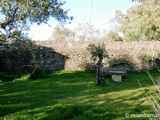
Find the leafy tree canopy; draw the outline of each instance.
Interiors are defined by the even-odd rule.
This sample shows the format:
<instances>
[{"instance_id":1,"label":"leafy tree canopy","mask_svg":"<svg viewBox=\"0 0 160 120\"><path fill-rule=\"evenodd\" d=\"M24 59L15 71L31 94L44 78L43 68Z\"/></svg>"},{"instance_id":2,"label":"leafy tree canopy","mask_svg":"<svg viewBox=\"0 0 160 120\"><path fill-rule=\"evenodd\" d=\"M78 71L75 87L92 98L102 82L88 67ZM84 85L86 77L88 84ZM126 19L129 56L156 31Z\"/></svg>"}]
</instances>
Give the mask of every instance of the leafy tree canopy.
<instances>
[{"instance_id":1,"label":"leafy tree canopy","mask_svg":"<svg viewBox=\"0 0 160 120\"><path fill-rule=\"evenodd\" d=\"M155 5L160 4L160 1L158 0L132 0L132 2L137 2L143 4L154 4Z\"/></svg>"},{"instance_id":2,"label":"leafy tree canopy","mask_svg":"<svg viewBox=\"0 0 160 120\"><path fill-rule=\"evenodd\" d=\"M89 45L87 49L91 54L92 56L91 57L94 61L97 57L101 58L98 56L102 55L102 57L108 57L107 52L105 46L106 48L106 43L105 45L102 41L102 43L98 43L98 45L92 44Z\"/></svg>"},{"instance_id":3,"label":"leafy tree canopy","mask_svg":"<svg viewBox=\"0 0 160 120\"><path fill-rule=\"evenodd\" d=\"M113 23L115 27L113 28L112 29L107 36L111 39L115 40L119 37L115 37L120 34L122 35L122 40L120 36L120 40L127 41L147 41L156 40L160 40L160 23L159 25L160 17L160 12L159 14L160 8L160 0L134 0L134 2L140 2L140 4L138 4L132 7L127 10L126 14L122 14L120 11L116 11L116 14L114 18L111 22L112 25ZM112 33L116 33L115 35Z\"/></svg>"},{"instance_id":4,"label":"leafy tree canopy","mask_svg":"<svg viewBox=\"0 0 160 120\"><path fill-rule=\"evenodd\" d=\"M27 1L21 0L0 0L0 14L5 18L0 20L0 41L1 43L6 41L7 39L16 40L20 40L29 39L27 36L27 32L32 24L34 23L38 24L47 23L50 18L54 18L59 21L59 22L64 23L68 20L72 20L74 18L68 16L68 10L65 11L62 7L65 3L66 2L62 2L59 0L25 0Z\"/></svg>"},{"instance_id":5,"label":"leafy tree canopy","mask_svg":"<svg viewBox=\"0 0 160 120\"><path fill-rule=\"evenodd\" d=\"M101 40L104 41L123 41L122 37L120 36L118 32L113 30L109 30L107 34L103 37L102 38Z\"/></svg>"},{"instance_id":6,"label":"leafy tree canopy","mask_svg":"<svg viewBox=\"0 0 160 120\"><path fill-rule=\"evenodd\" d=\"M121 36L120 35L120 30L119 29L121 25L124 15L121 11L117 10L114 12L116 13L114 18L112 18L109 22L110 27L111 29L103 36L101 40L106 41L123 41Z\"/></svg>"},{"instance_id":7,"label":"leafy tree canopy","mask_svg":"<svg viewBox=\"0 0 160 120\"><path fill-rule=\"evenodd\" d=\"M160 40L160 23L159 25L160 17L160 12L159 14L160 9L160 5L153 5L141 4L130 8L127 12L123 19L123 21L121 27L122 32L125 40L148 40Z\"/></svg>"},{"instance_id":8,"label":"leafy tree canopy","mask_svg":"<svg viewBox=\"0 0 160 120\"><path fill-rule=\"evenodd\" d=\"M83 41L88 41L99 40L101 33L102 32L98 29L92 24L79 23L76 29L76 36L78 40Z\"/></svg>"},{"instance_id":9,"label":"leafy tree canopy","mask_svg":"<svg viewBox=\"0 0 160 120\"><path fill-rule=\"evenodd\" d=\"M57 41L61 41L66 40L71 41L75 40L75 32L71 30L70 30L67 28L57 25L54 29L52 33L52 35L50 39Z\"/></svg>"}]
</instances>

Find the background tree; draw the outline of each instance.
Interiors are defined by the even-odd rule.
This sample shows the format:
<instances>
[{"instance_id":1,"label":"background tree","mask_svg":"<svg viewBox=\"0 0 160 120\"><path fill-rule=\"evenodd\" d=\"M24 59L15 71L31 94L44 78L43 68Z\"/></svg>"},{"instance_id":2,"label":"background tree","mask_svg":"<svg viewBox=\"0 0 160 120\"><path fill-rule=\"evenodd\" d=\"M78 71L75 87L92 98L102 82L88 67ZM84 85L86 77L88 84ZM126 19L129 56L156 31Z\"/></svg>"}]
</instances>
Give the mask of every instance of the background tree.
<instances>
[{"instance_id":1,"label":"background tree","mask_svg":"<svg viewBox=\"0 0 160 120\"><path fill-rule=\"evenodd\" d=\"M120 31L120 26L121 26L124 15L121 11L117 10L115 12L115 17L112 18L109 22L110 30L103 36L101 40L106 41L123 41L123 40L122 36L119 35L123 33Z\"/></svg>"},{"instance_id":2,"label":"background tree","mask_svg":"<svg viewBox=\"0 0 160 120\"><path fill-rule=\"evenodd\" d=\"M79 26L75 29L76 33L76 39L82 41L88 41L99 40L101 36L101 31L98 29L92 24L85 23L81 23L77 25Z\"/></svg>"},{"instance_id":3,"label":"background tree","mask_svg":"<svg viewBox=\"0 0 160 120\"><path fill-rule=\"evenodd\" d=\"M52 40L61 41L66 40L71 41L75 40L75 32L71 30L70 30L67 28L57 25L54 29L52 33L52 37L51 38Z\"/></svg>"},{"instance_id":4,"label":"background tree","mask_svg":"<svg viewBox=\"0 0 160 120\"><path fill-rule=\"evenodd\" d=\"M113 40L117 40L117 39L121 41L121 40L126 41L147 41L156 40L160 40L160 26L158 21L160 21L160 12L159 14L160 8L160 1L158 0L134 0L140 3L132 7L127 10L126 14L124 14L120 11L116 11L116 14L114 18L110 20L111 27L112 29L106 34L104 39ZM119 36L120 35L122 36Z\"/></svg>"},{"instance_id":5,"label":"background tree","mask_svg":"<svg viewBox=\"0 0 160 120\"><path fill-rule=\"evenodd\" d=\"M69 17L67 13L68 13L68 10L63 10L62 7L65 3L66 2L61 2L57 0L28 0L24 2L23 0L0 0L0 12L4 17L4 19L1 19L0 22L0 41L2 45L7 39L14 40L28 40L27 33L31 25L34 23L38 24L45 23L47 24L48 21L51 17L56 19L57 20L62 23L65 23L67 19L68 20L72 20L72 17Z\"/></svg>"},{"instance_id":6,"label":"background tree","mask_svg":"<svg viewBox=\"0 0 160 120\"><path fill-rule=\"evenodd\" d=\"M103 43L101 44L96 45L94 44L90 44L87 49L91 54L92 55L92 59L96 59L98 56L98 60L96 66L97 67L96 70L97 68L96 73L97 71L96 78L96 83L97 85L101 85L105 84L105 83L102 72L101 73L102 67L102 62L103 58L107 56L107 53L105 48L105 44Z\"/></svg>"},{"instance_id":7,"label":"background tree","mask_svg":"<svg viewBox=\"0 0 160 120\"><path fill-rule=\"evenodd\" d=\"M160 20L160 12L159 14L160 8L160 4L152 5L154 4L141 4L130 8L127 12L124 18L120 29L122 30L124 37L125 40L137 40L135 41L142 40L142 41L149 40L160 40L160 25L158 21Z\"/></svg>"},{"instance_id":8,"label":"background tree","mask_svg":"<svg viewBox=\"0 0 160 120\"><path fill-rule=\"evenodd\" d=\"M110 30L106 33L108 34L106 34L100 39L103 41L123 41L122 37L120 36L118 32L113 30Z\"/></svg>"},{"instance_id":9,"label":"background tree","mask_svg":"<svg viewBox=\"0 0 160 120\"><path fill-rule=\"evenodd\" d=\"M160 2L159 0L132 0L132 2L137 2L143 4L151 4L151 3L155 4L159 4Z\"/></svg>"}]
</instances>

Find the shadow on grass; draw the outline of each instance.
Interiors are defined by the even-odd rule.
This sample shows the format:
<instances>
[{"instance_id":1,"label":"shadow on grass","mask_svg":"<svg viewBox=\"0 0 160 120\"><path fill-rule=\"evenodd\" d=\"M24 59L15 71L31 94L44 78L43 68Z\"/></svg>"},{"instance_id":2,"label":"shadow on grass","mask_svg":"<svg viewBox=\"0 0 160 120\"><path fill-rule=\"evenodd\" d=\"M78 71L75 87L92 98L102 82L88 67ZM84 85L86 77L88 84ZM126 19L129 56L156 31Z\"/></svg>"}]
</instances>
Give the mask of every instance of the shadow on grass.
<instances>
[{"instance_id":1,"label":"shadow on grass","mask_svg":"<svg viewBox=\"0 0 160 120\"><path fill-rule=\"evenodd\" d=\"M111 112L106 112L108 111L106 107L105 109L102 107L96 107L93 105L76 104L72 105L64 105L58 104L53 107L49 107L46 109L45 110L45 114L49 116L47 116L40 119L43 120L71 120L69 119L76 120L103 120L105 118L112 118L112 119L116 118L121 115L114 112L115 111ZM37 110L33 112L31 112L31 114L42 113L43 110L44 110L45 109L41 109Z\"/></svg>"},{"instance_id":2,"label":"shadow on grass","mask_svg":"<svg viewBox=\"0 0 160 120\"><path fill-rule=\"evenodd\" d=\"M95 86L95 71L53 71L47 73L46 78L39 80L31 81L27 80L23 81L17 81L0 83L0 118L13 119L39 119L43 120L48 119L54 119L58 120L63 118L80 120L81 119L87 120L94 119L102 119L100 118L109 119L116 119L120 118L125 119L125 113L141 113L138 108L140 107L144 109L148 109L148 106L142 105L144 101L140 99L144 97L144 95L140 88L137 82L138 78L144 86L150 83L149 76L145 73L137 73L129 72L128 77L124 79L124 82L120 83L115 83L109 78L105 78L106 82L106 86ZM154 71L153 74L158 75Z\"/></svg>"}]
</instances>

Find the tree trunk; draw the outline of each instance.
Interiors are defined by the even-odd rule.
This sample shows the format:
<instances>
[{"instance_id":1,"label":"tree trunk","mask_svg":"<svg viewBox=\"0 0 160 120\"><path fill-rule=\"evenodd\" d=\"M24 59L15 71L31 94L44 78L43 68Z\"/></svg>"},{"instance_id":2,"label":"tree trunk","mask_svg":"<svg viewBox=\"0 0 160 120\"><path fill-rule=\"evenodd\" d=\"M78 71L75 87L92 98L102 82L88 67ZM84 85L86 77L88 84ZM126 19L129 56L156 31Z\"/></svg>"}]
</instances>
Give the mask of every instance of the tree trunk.
<instances>
[{"instance_id":1,"label":"tree trunk","mask_svg":"<svg viewBox=\"0 0 160 120\"><path fill-rule=\"evenodd\" d=\"M102 59L103 59L102 55L97 56L99 57L99 59L97 63L97 73L96 80L96 84L99 85L105 84L104 78L102 72L101 73L102 65Z\"/></svg>"}]
</instances>

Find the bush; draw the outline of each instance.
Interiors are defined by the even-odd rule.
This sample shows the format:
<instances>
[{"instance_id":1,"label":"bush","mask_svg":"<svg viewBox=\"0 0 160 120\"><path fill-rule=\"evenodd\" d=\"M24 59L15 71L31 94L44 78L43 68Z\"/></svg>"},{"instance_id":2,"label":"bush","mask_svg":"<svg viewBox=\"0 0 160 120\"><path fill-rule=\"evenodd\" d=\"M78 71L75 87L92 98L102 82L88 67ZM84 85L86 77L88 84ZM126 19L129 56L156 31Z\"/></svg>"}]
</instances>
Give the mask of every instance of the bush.
<instances>
[{"instance_id":1,"label":"bush","mask_svg":"<svg viewBox=\"0 0 160 120\"><path fill-rule=\"evenodd\" d=\"M45 76L45 70L42 68L38 66L36 66L36 67L32 73L31 74L29 78L30 80L43 79Z\"/></svg>"},{"instance_id":2,"label":"bush","mask_svg":"<svg viewBox=\"0 0 160 120\"><path fill-rule=\"evenodd\" d=\"M0 72L0 81L5 82L13 81L13 80L22 76L24 74L20 72L15 72L3 71L5 72Z\"/></svg>"},{"instance_id":3,"label":"bush","mask_svg":"<svg viewBox=\"0 0 160 120\"><path fill-rule=\"evenodd\" d=\"M6 81L4 82L11 81L14 79L15 79L15 77L11 75L2 74L0 75L0 79L2 82Z\"/></svg>"},{"instance_id":4,"label":"bush","mask_svg":"<svg viewBox=\"0 0 160 120\"><path fill-rule=\"evenodd\" d=\"M1 57L0 58L0 72L4 71L5 65L4 59Z\"/></svg>"}]
</instances>

